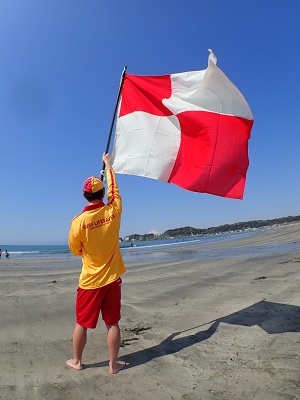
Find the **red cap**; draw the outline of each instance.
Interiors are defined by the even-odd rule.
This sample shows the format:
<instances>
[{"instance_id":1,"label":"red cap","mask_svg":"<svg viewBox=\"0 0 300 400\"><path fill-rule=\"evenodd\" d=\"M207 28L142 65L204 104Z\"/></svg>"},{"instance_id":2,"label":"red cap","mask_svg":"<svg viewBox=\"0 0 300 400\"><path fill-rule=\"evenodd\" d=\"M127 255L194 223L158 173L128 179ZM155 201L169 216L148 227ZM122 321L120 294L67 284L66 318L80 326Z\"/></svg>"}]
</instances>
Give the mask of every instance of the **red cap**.
<instances>
[{"instance_id":1,"label":"red cap","mask_svg":"<svg viewBox=\"0 0 300 400\"><path fill-rule=\"evenodd\" d=\"M98 178L96 177L91 177L86 180L85 181L83 187L83 191L90 193L94 193L104 188L103 182Z\"/></svg>"}]
</instances>

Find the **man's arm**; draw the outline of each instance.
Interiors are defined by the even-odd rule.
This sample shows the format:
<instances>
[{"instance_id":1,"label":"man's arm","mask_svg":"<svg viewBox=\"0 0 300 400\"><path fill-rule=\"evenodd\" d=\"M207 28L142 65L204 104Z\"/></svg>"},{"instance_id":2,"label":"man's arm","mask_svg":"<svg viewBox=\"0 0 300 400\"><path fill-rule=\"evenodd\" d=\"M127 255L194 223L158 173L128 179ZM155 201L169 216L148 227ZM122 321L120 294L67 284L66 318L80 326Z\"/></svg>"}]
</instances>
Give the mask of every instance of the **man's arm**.
<instances>
[{"instance_id":1,"label":"man's arm","mask_svg":"<svg viewBox=\"0 0 300 400\"><path fill-rule=\"evenodd\" d=\"M111 157L109 153L103 154L102 160L105 164L106 170L107 186L108 184L107 194L108 204L113 204L116 208L121 214L122 208L122 201L119 193L119 189L116 180L114 172L112 168Z\"/></svg>"},{"instance_id":2,"label":"man's arm","mask_svg":"<svg viewBox=\"0 0 300 400\"><path fill-rule=\"evenodd\" d=\"M78 237L75 234L74 229L74 225L72 220L72 222L69 234L68 243L71 253L76 256L81 256L82 254L82 244Z\"/></svg>"}]
</instances>

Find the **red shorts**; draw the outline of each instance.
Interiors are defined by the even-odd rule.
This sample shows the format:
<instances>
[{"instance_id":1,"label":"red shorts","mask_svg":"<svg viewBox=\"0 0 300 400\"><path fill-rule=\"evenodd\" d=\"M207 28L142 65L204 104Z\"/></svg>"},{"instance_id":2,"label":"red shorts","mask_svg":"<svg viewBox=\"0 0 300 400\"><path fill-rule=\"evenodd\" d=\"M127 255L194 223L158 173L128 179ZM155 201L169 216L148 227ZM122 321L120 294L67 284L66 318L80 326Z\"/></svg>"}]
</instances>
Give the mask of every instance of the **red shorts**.
<instances>
[{"instance_id":1,"label":"red shorts","mask_svg":"<svg viewBox=\"0 0 300 400\"><path fill-rule=\"evenodd\" d=\"M121 285L122 281L120 277L117 280L107 285L100 288L87 290L80 288L77 289L76 307L76 322L83 327L92 329L96 328L100 312L101 311L103 319L106 325L112 325L117 324L121 317L120 311L121 307Z\"/></svg>"}]
</instances>

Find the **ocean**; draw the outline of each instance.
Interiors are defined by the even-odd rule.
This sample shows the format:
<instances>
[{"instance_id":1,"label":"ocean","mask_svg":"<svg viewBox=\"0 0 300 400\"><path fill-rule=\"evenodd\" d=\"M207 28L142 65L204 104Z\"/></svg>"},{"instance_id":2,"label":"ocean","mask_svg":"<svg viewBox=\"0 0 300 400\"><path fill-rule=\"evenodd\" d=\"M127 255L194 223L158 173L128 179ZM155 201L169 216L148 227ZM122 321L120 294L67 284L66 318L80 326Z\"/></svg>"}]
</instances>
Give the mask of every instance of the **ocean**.
<instances>
[{"instance_id":1,"label":"ocean","mask_svg":"<svg viewBox=\"0 0 300 400\"><path fill-rule=\"evenodd\" d=\"M206 259L224 257L245 256L270 253L274 252L295 250L299 243L290 243L263 245L224 247L209 249L201 248L202 245L227 241L232 239L262 234L265 230L258 230L235 233L227 233L227 234L164 240L138 241L132 242L121 242L120 246L123 258L125 263L140 263L173 261ZM11 259L45 259L49 258L66 259L76 258L70 252L67 245L0 245L2 252L2 259L5 259L5 250L8 250Z\"/></svg>"}]
</instances>

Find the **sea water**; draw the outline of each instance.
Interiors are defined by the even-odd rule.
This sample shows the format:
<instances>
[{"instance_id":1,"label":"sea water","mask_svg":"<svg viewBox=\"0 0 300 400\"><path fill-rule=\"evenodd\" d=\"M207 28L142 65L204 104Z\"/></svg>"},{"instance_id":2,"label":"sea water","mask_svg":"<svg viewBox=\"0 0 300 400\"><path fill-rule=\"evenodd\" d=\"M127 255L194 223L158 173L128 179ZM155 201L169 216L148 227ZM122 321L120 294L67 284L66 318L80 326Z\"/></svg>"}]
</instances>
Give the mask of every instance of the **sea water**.
<instances>
[{"instance_id":1,"label":"sea water","mask_svg":"<svg viewBox=\"0 0 300 400\"><path fill-rule=\"evenodd\" d=\"M299 249L299 242L270 245L263 245L239 246L235 243L234 247L228 246L210 249L204 248L204 245L212 243L225 242L230 240L262 234L265 230L250 231L197 237L192 237L176 239L126 242L120 242L120 246L123 258L125 263L141 263L192 260L205 259L235 256L245 256L270 253L275 252L296 250ZM2 259L5 259L5 250L9 251L10 259L43 259L47 258L70 259L74 258L67 245L0 245L2 252Z\"/></svg>"}]
</instances>

